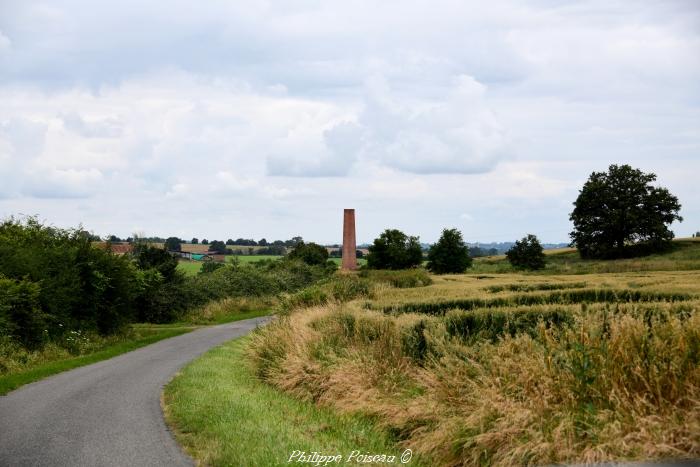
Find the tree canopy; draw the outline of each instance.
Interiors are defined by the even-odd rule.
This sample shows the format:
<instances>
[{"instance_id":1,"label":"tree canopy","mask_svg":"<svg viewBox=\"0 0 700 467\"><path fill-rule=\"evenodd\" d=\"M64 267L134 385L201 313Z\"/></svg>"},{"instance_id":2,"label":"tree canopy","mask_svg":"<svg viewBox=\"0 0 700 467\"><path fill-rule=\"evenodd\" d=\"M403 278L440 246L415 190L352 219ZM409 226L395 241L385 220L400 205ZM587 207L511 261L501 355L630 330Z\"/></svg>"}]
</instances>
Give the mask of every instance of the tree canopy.
<instances>
[{"instance_id":1,"label":"tree canopy","mask_svg":"<svg viewBox=\"0 0 700 467\"><path fill-rule=\"evenodd\" d=\"M405 269L417 266L421 264L423 257L421 248L418 237L412 236L408 236L402 232L396 229L386 229L369 247L369 253L367 256L367 264L369 268L376 269Z\"/></svg>"},{"instance_id":2,"label":"tree canopy","mask_svg":"<svg viewBox=\"0 0 700 467\"><path fill-rule=\"evenodd\" d=\"M506 252L506 256L511 265L519 269L526 269L535 270L542 269L546 266L546 261L542 245L535 235L529 234L517 242Z\"/></svg>"},{"instance_id":3,"label":"tree canopy","mask_svg":"<svg viewBox=\"0 0 700 467\"><path fill-rule=\"evenodd\" d=\"M462 273L471 266L472 260L469 254L469 249L463 239L461 232L456 229L444 229L438 242L431 246L428 255L428 263L427 267L430 271L438 274L455 273Z\"/></svg>"},{"instance_id":4,"label":"tree canopy","mask_svg":"<svg viewBox=\"0 0 700 467\"><path fill-rule=\"evenodd\" d=\"M657 176L652 173L645 173L628 165L610 165L608 172L593 172L580 191L569 219L574 223L574 229L571 233L572 245L576 246L583 258L609 258L629 256L660 250L669 245L674 236L668 227L674 220L682 221L682 217L678 215L681 206L677 198L665 188L652 186Z\"/></svg>"},{"instance_id":5,"label":"tree canopy","mask_svg":"<svg viewBox=\"0 0 700 467\"><path fill-rule=\"evenodd\" d=\"M328 259L329 255L326 248L313 242L305 243L303 241L299 241L293 249L288 253L288 258L293 259L298 259L309 265L320 265L325 263Z\"/></svg>"},{"instance_id":6,"label":"tree canopy","mask_svg":"<svg viewBox=\"0 0 700 467\"><path fill-rule=\"evenodd\" d=\"M165 248L169 251L181 251L181 243L184 243L184 241L176 237L170 237L166 239L165 244Z\"/></svg>"}]
</instances>

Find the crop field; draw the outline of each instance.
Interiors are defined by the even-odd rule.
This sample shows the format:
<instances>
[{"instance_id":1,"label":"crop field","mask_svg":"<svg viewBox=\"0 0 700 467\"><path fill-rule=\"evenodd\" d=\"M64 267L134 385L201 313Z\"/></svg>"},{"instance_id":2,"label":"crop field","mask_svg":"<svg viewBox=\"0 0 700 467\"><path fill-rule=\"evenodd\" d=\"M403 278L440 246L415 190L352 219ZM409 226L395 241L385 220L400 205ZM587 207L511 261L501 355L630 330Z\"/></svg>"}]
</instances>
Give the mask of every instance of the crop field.
<instances>
[{"instance_id":1,"label":"crop field","mask_svg":"<svg viewBox=\"0 0 700 467\"><path fill-rule=\"evenodd\" d=\"M433 276L428 286L398 288L371 277L355 279L371 284L350 301L321 303L293 311L254 336L248 351L258 377L293 396L345 413L368 415L399 439L399 444L438 465L500 465L586 463L624 460L698 458L700 450L700 242L677 242L672 252L633 260L583 261L566 251L548 255L551 262L543 273L481 272L459 275Z\"/></svg>"}]
</instances>

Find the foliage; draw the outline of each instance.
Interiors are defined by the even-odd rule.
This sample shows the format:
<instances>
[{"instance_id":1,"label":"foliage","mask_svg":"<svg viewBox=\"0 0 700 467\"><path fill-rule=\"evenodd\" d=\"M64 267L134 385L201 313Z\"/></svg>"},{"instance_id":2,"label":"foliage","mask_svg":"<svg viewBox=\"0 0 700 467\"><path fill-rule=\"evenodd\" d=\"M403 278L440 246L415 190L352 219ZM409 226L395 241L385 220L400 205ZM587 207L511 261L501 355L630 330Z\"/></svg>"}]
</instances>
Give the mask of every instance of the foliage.
<instances>
[{"instance_id":1,"label":"foliage","mask_svg":"<svg viewBox=\"0 0 700 467\"><path fill-rule=\"evenodd\" d=\"M382 282L387 283L393 287L400 288L408 288L421 287L429 285L433 282L429 274L423 269L417 268L408 270L372 270L364 269L360 271L360 277L367 278L373 282Z\"/></svg>"},{"instance_id":2,"label":"foliage","mask_svg":"<svg viewBox=\"0 0 700 467\"><path fill-rule=\"evenodd\" d=\"M169 251L181 251L181 244L185 242L184 241L176 237L170 237L166 239L165 244L165 249Z\"/></svg>"},{"instance_id":3,"label":"foliage","mask_svg":"<svg viewBox=\"0 0 700 467\"><path fill-rule=\"evenodd\" d=\"M209 245L208 251L217 253L221 254L225 254L227 249L226 244L222 241L217 240L213 240Z\"/></svg>"},{"instance_id":4,"label":"foliage","mask_svg":"<svg viewBox=\"0 0 700 467\"><path fill-rule=\"evenodd\" d=\"M444 229L440 238L436 244L432 245L429 251L427 268L432 272L439 274L458 273L462 273L471 266L472 260L469 254L469 249L463 239L461 232L456 229Z\"/></svg>"},{"instance_id":5,"label":"foliage","mask_svg":"<svg viewBox=\"0 0 700 467\"><path fill-rule=\"evenodd\" d=\"M408 236L402 232L396 229L387 229L377 238L369 248L369 253L367 256L367 264L370 269L387 269L394 270L411 268L420 265L423 259L422 251L418 237Z\"/></svg>"},{"instance_id":6,"label":"foliage","mask_svg":"<svg viewBox=\"0 0 700 467\"><path fill-rule=\"evenodd\" d=\"M512 266L518 269L525 269L534 270L543 269L546 264L546 260L543 248L537 237L529 233L527 236L520 240L516 241L513 247L506 252L506 257Z\"/></svg>"},{"instance_id":7,"label":"foliage","mask_svg":"<svg viewBox=\"0 0 700 467\"><path fill-rule=\"evenodd\" d=\"M666 188L654 187L651 183L657 179L654 173L644 173L627 165L611 165L607 172L593 172L580 191L569 219L574 223L574 229L571 233L572 244L576 246L583 258L608 258L632 256L659 250L668 247L673 235L668 226L675 221L683 221L678 214L681 207L677 199Z\"/></svg>"},{"instance_id":8,"label":"foliage","mask_svg":"<svg viewBox=\"0 0 700 467\"><path fill-rule=\"evenodd\" d=\"M199 242L198 238L195 237L191 239L190 243L193 244L198 244Z\"/></svg>"},{"instance_id":9,"label":"foliage","mask_svg":"<svg viewBox=\"0 0 700 467\"><path fill-rule=\"evenodd\" d=\"M326 248L313 242L306 243L300 240L289 253L287 256L291 259L298 259L309 265L320 265L325 264L328 259L328 252Z\"/></svg>"},{"instance_id":10,"label":"foliage","mask_svg":"<svg viewBox=\"0 0 700 467\"><path fill-rule=\"evenodd\" d=\"M137 271L127 258L117 256L106 250L93 247L88 233L81 229L65 230L44 226L34 217L21 220L11 218L0 223L0 273L5 277L1 320L7 331L28 345L35 345L49 338L57 338L70 330L83 328L98 331L105 334L117 331L132 319L134 312L133 301L138 289ZM23 322L21 331L11 330L18 325L17 319ZM11 320L15 325L6 325Z\"/></svg>"},{"instance_id":11,"label":"foliage","mask_svg":"<svg viewBox=\"0 0 700 467\"><path fill-rule=\"evenodd\" d=\"M216 270L225 266L224 263L217 262L213 261L208 261L203 263L202 264L199 273L200 274L205 274L213 272Z\"/></svg>"}]
</instances>

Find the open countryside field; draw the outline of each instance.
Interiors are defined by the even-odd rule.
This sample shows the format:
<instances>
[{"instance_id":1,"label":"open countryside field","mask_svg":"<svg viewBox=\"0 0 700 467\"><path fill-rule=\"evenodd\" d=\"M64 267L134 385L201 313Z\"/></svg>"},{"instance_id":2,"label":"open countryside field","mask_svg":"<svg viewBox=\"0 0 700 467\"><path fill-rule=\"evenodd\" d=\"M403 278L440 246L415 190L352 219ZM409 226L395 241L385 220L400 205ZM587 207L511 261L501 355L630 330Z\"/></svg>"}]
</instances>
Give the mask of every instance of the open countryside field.
<instances>
[{"instance_id":1,"label":"open countryside field","mask_svg":"<svg viewBox=\"0 0 700 467\"><path fill-rule=\"evenodd\" d=\"M267 255L231 255L226 257L226 261L229 262L238 261L242 263L250 263L263 260L277 260L282 258L281 256ZM196 275L200 270L203 263L198 261L179 260L178 269L184 272L188 275ZM328 258L332 261L339 265L341 264L341 258ZM358 265L362 265L366 264L366 259L360 258L358 261Z\"/></svg>"},{"instance_id":2,"label":"open countryside field","mask_svg":"<svg viewBox=\"0 0 700 467\"><path fill-rule=\"evenodd\" d=\"M254 336L248 351L258 377L288 394L346 414L361 414L374 418L383 429L396 435L398 444L436 465L506 465L598 462L620 460L698 458L700 450L700 243L685 241L669 253L630 260L599 262L582 261L568 252L550 254L548 269L537 273L498 273L499 260L490 259L494 272L432 277L433 283L424 287L395 288L379 281L347 303L332 301L298 308ZM351 290L347 284L336 289Z\"/></svg>"}]
</instances>

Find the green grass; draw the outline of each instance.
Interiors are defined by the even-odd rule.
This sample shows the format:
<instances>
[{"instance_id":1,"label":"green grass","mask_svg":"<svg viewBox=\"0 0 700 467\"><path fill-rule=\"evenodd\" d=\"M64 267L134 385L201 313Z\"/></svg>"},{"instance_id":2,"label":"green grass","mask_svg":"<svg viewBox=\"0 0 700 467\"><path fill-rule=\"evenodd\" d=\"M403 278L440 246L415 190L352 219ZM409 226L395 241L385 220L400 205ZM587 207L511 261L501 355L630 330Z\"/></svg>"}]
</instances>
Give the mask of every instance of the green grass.
<instances>
[{"instance_id":1,"label":"green grass","mask_svg":"<svg viewBox=\"0 0 700 467\"><path fill-rule=\"evenodd\" d=\"M240 311L217 315L210 319L198 319L193 315L188 317L188 321L165 324L154 324L138 323L132 325L132 333L117 342L110 342L103 347L93 352L67 358L63 358L63 354L52 355L48 354L40 361L35 364L30 364L18 371L12 371L0 377L0 396L21 386L55 374L108 359L164 339L187 333L204 325L214 325L221 324L268 315L272 312L269 308L262 310L254 310Z\"/></svg>"},{"instance_id":2,"label":"green grass","mask_svg":"<svg viewBox=\"0 0 700 467\"><path fill-rule=\"evenodd\" d=\"M700 242L688 239L674 240L670 251L636 258L612 260L589 260L581 259L577 251L572 249L562 249L558 251L546 252L546 266L544 270L531 272L534 274L586 274L654 271L700 270ZM507 273L516 272L507 261L503 255L494 257L476 258L468 273Z\"/></svg>"},{"instance_id":3,"label":"green grass","mask_svg":"<svg viewBox=\"0 0 700 467\"><path fill-rule=\"evenodd\" d=\"M226 262L238 261L242 263L250 263L263 260L274 260L281 259L283 256L267 255L231 255L226 257ZM200 261L193 261L181 260L178 265L178 269L182 271L187 275L196 275L200 270L203 263ZM366 259L360 257L357 261L360 266L366 264ZM341 264L341 258L328 258L332 261L339 265Z\"/></svg>"},{"instance_id":4,"label":"green grass","mask_svg":"<svg viewBox=\"0 0 700 467\"><path fill-rule=\"evenodd\" d=\"M354 449L365 453L395 455L400 456L403 450L397 447L386 433L377 429L370 419L355 416L341 415L307 402L295 399L259 381L248 365L244 352L248 338L242 338L227 343L208 352L184 368L164 389L164 411L168 422L180 443L193 458L205 465L253 465L268 466L287 465L290 455L296 450L308 453L315 451L327 455L342 454L343 462ZM419 465L416 460L410 465Z\"/></svg>"},{"instance_id":5,"label":"green grass","mask_svg":"<svg viewBox=\"0 0 700 467\"><path fill-rule=\"evenodd\" d=\"M0 376L0 396L21 386L61 372L105 360L167 338L176 336L191 331L194 327L167 325L156 326L150 325L134 325L135 337L110 345L95 352L70 358L45 362L25 369L21 371Z\"/></svg>"}]
</instances>

